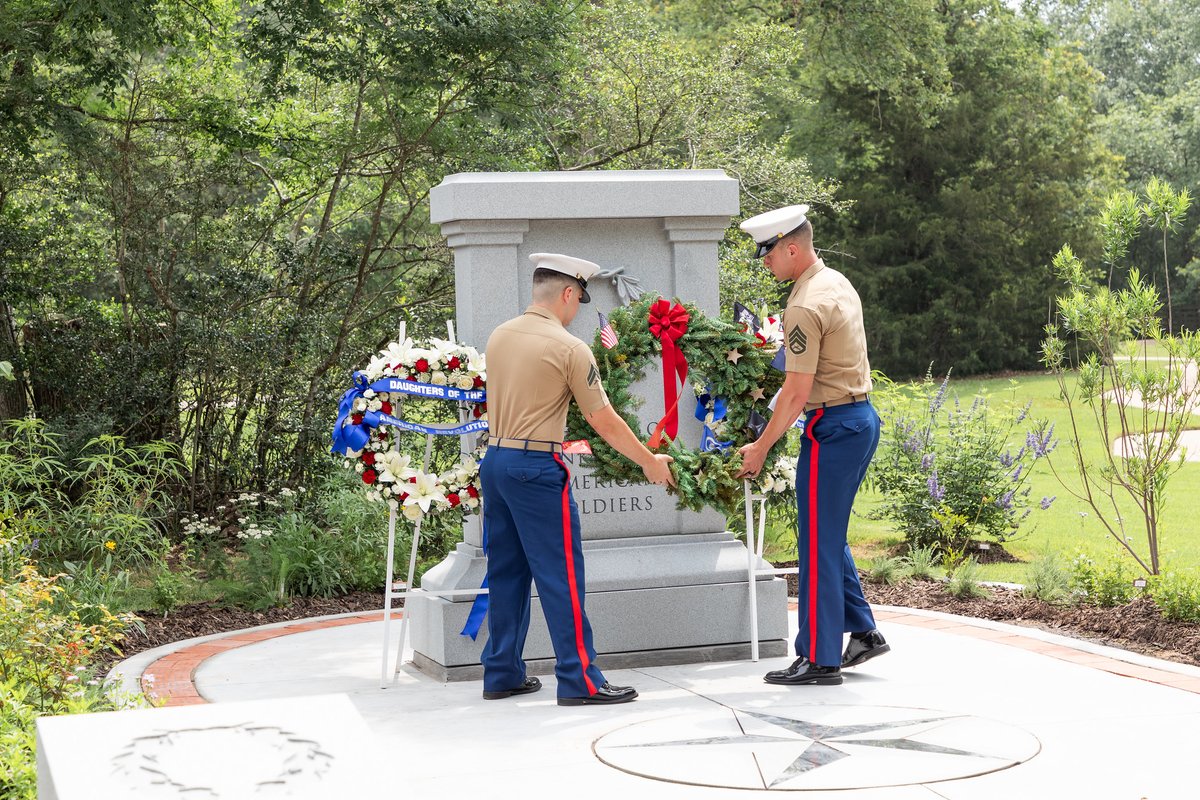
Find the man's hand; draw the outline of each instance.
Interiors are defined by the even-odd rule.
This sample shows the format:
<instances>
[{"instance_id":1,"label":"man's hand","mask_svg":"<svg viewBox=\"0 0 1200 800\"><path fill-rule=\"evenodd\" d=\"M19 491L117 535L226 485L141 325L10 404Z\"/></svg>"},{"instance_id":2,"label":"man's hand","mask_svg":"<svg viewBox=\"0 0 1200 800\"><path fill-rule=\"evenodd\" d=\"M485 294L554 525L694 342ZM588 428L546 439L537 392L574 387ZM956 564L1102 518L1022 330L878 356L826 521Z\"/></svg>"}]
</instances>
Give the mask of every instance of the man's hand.
<instances>
[{"instance_id":1,"label":"man's hand","mask_svg":"<svg viewBox=\"0 0 1200 800\"><path fill-rule=\"evenodd\" d=\"M745 445L738 450L742 457L742 470L737 474L738 478L756 477L762 470L768 450L768 448L762 446L762 440Z\"/></svg>"},{"instance_id":2,"label":"man's hand","mask_svg":"<svg viewBox=\"0 0 1200 800\"><path fill-rule=\"evenodd\" d=\"M666 454L653 454L653 460L642 467L648 481L654 484L675 486L676 484L669 466L673 462L674 458Z\"/></svg>"}]
</instances>

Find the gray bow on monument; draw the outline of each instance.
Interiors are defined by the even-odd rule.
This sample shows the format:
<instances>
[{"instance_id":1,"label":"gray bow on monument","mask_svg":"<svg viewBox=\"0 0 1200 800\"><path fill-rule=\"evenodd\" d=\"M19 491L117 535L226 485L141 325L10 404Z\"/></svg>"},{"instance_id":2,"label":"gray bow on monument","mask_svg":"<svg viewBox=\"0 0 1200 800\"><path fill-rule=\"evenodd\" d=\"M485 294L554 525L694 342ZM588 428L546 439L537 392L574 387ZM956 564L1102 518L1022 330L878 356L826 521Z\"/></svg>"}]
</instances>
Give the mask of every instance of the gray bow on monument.
<instances>
[{"instance_id":1,"label":"gray bow on monument","mask_svg":"<svg viewBox=\"0 0 1200 800\"><path fill-rule=\"evenodd\" d=\"M623 305L629 305L639 299L643 292L640 286L640 279L624 274L625 267L618 267L610 269L603 269L596 274L598 278L609 278L617 289L619 297Z\"/></svg>"}]
</instances>

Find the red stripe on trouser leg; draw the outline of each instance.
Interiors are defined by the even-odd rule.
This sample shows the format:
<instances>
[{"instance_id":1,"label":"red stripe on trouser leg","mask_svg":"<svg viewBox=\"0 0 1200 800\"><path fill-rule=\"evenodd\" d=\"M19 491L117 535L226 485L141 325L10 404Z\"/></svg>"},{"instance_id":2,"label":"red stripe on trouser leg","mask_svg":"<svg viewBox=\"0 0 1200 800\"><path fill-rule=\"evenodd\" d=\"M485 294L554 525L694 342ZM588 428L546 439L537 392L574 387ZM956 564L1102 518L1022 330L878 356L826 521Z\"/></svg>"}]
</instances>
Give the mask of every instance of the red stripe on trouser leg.
<instances>
[{"instance_id":1,"label":"red stripe on trouser leg","mask_svg":"<svg viewBox=\"0 0 1200 800\"><path fill-rule=\"evenodd\" d=\"M571 601L577 651L580 659L584 682L590 695L597 691L587 674L589 660L584 642L582 612L575 573L571 524L569 491L570 487L570 476L569 469L558 455L554 454L554 458L568 475L562 494L562 521L564 549L567 577Z\"/></svg>"},{"instance_id":2,"label":"red stripe on trouser leg","mask_svg":"<svg viewBox=\"0 0 1200 800\"><path fill-rule=\"evenodd\" d=\"M818 547L818 483L819 443L812 434L812 429L824 413L824 409L817 409L810 419L806 420L805 433L811 443L808 490L809 496L809 586L808 609L810 641L807 657L811 660L815 657L817 637L817 596L819 556Z\"/></svg>"}]
</instances>

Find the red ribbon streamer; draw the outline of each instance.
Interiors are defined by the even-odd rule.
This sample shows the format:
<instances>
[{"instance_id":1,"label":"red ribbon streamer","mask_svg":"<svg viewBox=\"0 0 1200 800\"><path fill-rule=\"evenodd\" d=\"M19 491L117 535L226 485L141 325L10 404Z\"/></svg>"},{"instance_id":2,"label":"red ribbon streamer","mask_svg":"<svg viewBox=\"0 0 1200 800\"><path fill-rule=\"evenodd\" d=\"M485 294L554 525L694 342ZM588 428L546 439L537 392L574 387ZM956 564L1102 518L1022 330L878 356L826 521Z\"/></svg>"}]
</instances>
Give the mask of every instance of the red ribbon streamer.
<instances>
[{"instance_id":1,"label":"red ribbon streamer","mask_svg":"<svg viewBox=\"0 0 1200 800\"><path fill-rule=\"evenodd\" d=\"M678 436L678 408L679 396L676 381L677 376L680 385L686 386L688 367L687 360L675 342L688 331L689 314L681 304L674 304L664 299L659 299L649 309L649 331L662 345L662 368L665 414L658 424L649 444L653 448L660 444L663 430L672 441Z\"/></svg>"}]
</instances>

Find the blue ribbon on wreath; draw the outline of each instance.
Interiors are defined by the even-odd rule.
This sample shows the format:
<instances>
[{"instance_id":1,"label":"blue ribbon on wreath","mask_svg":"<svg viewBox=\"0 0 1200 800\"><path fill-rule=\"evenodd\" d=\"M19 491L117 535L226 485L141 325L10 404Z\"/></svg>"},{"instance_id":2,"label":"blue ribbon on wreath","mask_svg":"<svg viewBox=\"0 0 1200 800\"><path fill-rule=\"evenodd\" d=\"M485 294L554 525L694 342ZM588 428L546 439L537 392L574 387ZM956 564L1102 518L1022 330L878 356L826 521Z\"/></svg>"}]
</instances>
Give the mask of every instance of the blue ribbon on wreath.
<instances>
[{"instance_id":1,"label":"blue ribbon on wreath","mask_svg":"<svg viewBox=\"0 0 1200 800\"><path fill-rule=\"evenodd\" d=\"M342 455L363 449L369 440L371 430L381 425L390 425L406 431L436 435L460 435L488 429L487 420L478 420L452 425L418 423L406 421L380 411L354 411L356 400L364 397L366 391L397 392L444 399L480 402L487 398L484 390L465 390L392 378L382 379L370 385L364 372L358 371L353 374L353 386L343 394L339 402L338 416L332 432L332 453ZM355 423L352 418L357 414L361 422Z\"/></svg>"},{"instance_id":2,"label":"blue ribbon on wreath","mask_svg":"<svg viewBox=\"0 0 1200 800\"><path fill-rule=\"evenodd\" d=\"M712 413L712 422L715 423L725 418L727 410L725 398L713 397L708 391L697 397L697 405L695 411L695 418L704 423L701 439L700 450L706 452L715 450L724 452L733 445L733 441L722 442L717 441L708 421L709 413Z\"/></svg>"},{"instance_id":3,"label":"blue ribbon on wreath","mask_svg":"<svg viewBox=\"0 0 1200 800\"><path fill-rule=\"evenodd\" d=\"M463 628L460 632L459 636L468 636L474 641L477 637L489 608L489 593L476 594ZM485 524L482 530L482 548L486 559L489 550L487 529ZM488 589L488 577L486 573L480 589Z\"/></svg>"}]
</instances>

